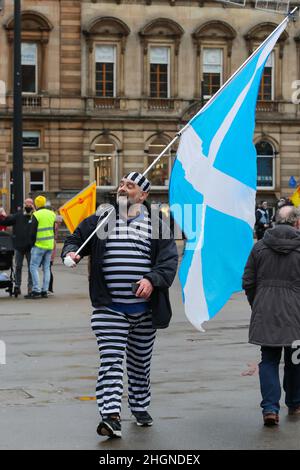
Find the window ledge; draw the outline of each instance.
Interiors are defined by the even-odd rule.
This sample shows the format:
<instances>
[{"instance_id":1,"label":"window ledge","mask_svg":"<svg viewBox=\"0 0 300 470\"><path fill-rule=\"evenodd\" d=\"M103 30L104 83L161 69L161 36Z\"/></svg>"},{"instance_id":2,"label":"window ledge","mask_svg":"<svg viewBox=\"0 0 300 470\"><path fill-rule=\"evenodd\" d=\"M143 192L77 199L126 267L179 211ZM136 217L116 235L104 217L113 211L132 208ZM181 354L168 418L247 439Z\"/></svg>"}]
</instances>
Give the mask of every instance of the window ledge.
<instances>
[{"instance_id":1,"label":"window ledge","mask_svg":"<svg viewBox=\"0 0 300 470\"><path fill-rule=\"evenodd\" d=\"M257 186L257 191L273 191L273 192L275 191L275 187L274 186L270 187L262 186Z\"/></svg>"},{"instance_id":2,"label":"window ledge","mask_svg":"<svg viewBox=\"0 0 300 470\"><path fill-rule=\"evenodd\" d=\"M159 110L174 109L174 100L166 98L148 98L147 103L147 105L148 109L155 110Z\"/></svg>"},{"instance_id":3,"label":"window ledge","mask_svg":"<svg viewBox=\"0 0 300 470\"><path fill-rule=\"evenodd\" d=\"M118 186L113 185L109 186L99 185L97 187L96 185L96 190L101 191L99 192L104 191L112 191L117 190Z\"/></svg>"},{"instance_id":4,"label":"window ledge","mask_svg":"<svg viewBox=\"0 0 300 470\"><path fill-rule=\"evenodd\" d=\"M256 107L256 111L259 112L278 112L278 109L279 105L278 101L257 101Z\"/></svg>"},{"instance_id":5,"label":"window ledge","mask_svg":"<svg viewBox=\"0 0 300 470\"><path fill-rule=\"evenodd\" d=\"M108 97L95 97L94 100L94 109L120 109L120 98Z\"/></svg>"},{"instance_id":6,"label":"window ledge","mask_svg":"<svg viewBox=\"0 0 300 470\"><path fill-rule=\"evenodd\" d=\"M42 96L36 95L22 95L22 106L25 108L40 108L42 105Z\"/></svg>"},{"instance_id":7,"label":"window ledge","mask_svg":"<svg viewBox=\"0 0 300 470\"><path fill-rule=\"evenodd\" d=\"M151 187L151 191L154 190L154 191L169 190L169 186L164 186L152 185Z\"/></svg>"}]
</instances>

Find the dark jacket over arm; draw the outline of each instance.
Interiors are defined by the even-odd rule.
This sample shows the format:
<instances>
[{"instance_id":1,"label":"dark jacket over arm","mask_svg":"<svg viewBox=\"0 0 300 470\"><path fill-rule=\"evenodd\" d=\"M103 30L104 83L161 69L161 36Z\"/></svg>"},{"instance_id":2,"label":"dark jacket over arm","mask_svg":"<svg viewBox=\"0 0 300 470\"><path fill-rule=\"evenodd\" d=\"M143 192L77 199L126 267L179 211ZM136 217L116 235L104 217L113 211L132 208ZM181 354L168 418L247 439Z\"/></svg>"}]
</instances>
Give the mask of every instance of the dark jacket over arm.
<instances>
[{"instance_id":1,"label":"dark jacket over arm","mask_svg":"<svg viewBox=\"0 0 300 470\"><path fill-rule=\"evenodd\" d=\"M176 273L178 261L177 247L173 238L167 239L151 239L151 258L152 270L144 277L151 281L154 288L150 301L152 313L153 328L166 328L169 324L172 313L169 299L168 290L174 280ZM112 300L107 289L102 268L102 262L105 249L106 240L99 239L96 233L83 249L80 253L80 257L91 256L91 267L89 279L89 284L90 296L93 307L97 308L104 305L110 305ZM99 218L94 215L84 220L71 235L67 236L62 252L62 259L71 251L76 252L96 227Z\"/></svg>"},{"instance_id":2,"label":"dark jacket over arm","mask_svg":"<svg viewBox=\"0 0 300 470\"><path fill-rule=\"evenodd\" d=\"M245 291L250 306L252 306L254 300L256 288L256 279L255 262L254 257L253 250L252 250L247 261L244 272L243 277L243 282L242 286Z\"/></svg>"},{"instance_id":3,"label":"dark jacket over arm","mask_svg":"<svg viewBox=\"0 0 300 470\"><path fill-rule=\"evenodd\" d=\"M38 222L36 218L37 217L32 217L31 226L31 231L30 235L31 241L31 245L33 246L35 245L37 232L38 226Z\"/></svg>"},{"instance_id":4,"label":"dark jacket over arm","mask_svg":"<svg viewBox=\"0 0 300 470\"><path fill-rule=\"evenodd\" d=\"M160 239L152 241L152 247L156 252L150 257L153 259L153 263L151 271L144 276L147 279L152 283L153 287L161 288L162 289L171 287L175 277L177 269L178 260L178 256L176 244L174 240L171 238L166 240L164 239Z\"/></svg>"},{"instance_id":5,"label":"dark jacket over arm","mask_svg":"<svg viewBox=\"0 0 300 470\"><path fill-rule=\"evenodd\" d=\"M31 247L30 235L31 231L31 215L26 215L21 211L6 217L2 222L1 220L1 225L6 226L13 226L13 238L14 248L22 252L30 251Z\"/></svg>"},{"instance_id":6,"label":"dark jacket over arm","mask_svg":"<svg viewBox=\"0 0 300 470\"><path fill-rule=\"evenodd\" d=\"M92 215L81 222L72 234L68 235L66 239L62 250L61 257L63 258L70 252L76 252L96 227L99 217ZM91 255L92 244L94 240L92 239L83 249L80 253L80 256L83 257ZM97 236L95 234L95 239Z\"/></svg>"},{"instance_id":7,"label":"dark jacket over arm","mask_svg":"<svg viewBox=\"0 0 300 470\"><path fill-rule=\"evenodd\" d=\"M16 224L16 216L14 215L10 215L1 220L1 225L4 226L12 226Z\"/></svg>"}]
</instances>

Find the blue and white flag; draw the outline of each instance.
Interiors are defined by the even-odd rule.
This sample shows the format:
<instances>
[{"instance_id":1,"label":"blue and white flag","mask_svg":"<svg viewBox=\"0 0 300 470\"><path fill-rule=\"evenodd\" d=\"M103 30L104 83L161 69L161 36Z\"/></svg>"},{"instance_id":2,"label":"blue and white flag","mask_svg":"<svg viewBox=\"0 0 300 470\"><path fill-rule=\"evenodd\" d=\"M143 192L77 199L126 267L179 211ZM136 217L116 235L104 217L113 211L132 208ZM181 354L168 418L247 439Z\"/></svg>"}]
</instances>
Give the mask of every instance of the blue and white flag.
<instances>
[{"instance_id":1,"label":"blue and white flag","mask_svg":"<svg viewBox=\"0 0 300 470\"><path fill-rule=\"evenodd\" d=\"M256 170L256 152L253 142L256 102L263 69L268 57L289 20L288 16L190 122L182 134L176 160L172 172L170 183L170 200L171 210L176 221L185 234L187 239L185 252L179 272L186 315L195 327L202 330L202 323L212 318L225 304L233 292L241 291L241 279L246 261L253 244L253 228L255 220Z\"/></svg>"}]
</instances>

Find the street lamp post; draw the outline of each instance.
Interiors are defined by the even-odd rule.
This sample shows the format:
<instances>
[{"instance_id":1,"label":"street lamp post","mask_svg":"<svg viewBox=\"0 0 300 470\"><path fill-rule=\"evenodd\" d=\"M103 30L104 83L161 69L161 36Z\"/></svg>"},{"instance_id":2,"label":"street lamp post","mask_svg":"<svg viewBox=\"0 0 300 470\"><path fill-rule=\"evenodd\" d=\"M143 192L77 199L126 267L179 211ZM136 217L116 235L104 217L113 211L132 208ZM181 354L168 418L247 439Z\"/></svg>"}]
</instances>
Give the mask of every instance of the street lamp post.
<instances>
[{"instance_id":1,"label":"street lamp post","mask_svg":"<svg viewBox=\"0 0 300 470\"><path fill-rule=\"evenodd\" d=\"M13 122L13 173L12 196L12 209L14 212L21 209L23 205L23 159L22 136L22 81L21 58L21 0L14 0L14 99Z\"/></svg>"}]
</instances>

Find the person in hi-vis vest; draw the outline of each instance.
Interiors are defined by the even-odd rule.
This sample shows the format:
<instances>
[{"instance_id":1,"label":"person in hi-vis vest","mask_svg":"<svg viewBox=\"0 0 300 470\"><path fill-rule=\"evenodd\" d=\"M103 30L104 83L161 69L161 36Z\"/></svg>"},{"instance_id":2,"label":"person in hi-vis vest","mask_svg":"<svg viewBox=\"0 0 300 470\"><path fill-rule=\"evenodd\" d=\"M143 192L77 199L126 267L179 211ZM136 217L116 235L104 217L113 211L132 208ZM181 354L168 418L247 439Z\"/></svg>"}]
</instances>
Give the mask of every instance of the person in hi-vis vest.
<instances>
[{"instance_id":1,"label":"person in hi-vis vest","mask_svg":"<svg viewBox=\"0 0 300 470\"><path fill-rule=\"evenodd\" d=\"M32 218L32 246L31 253L30 270L32 278L32 292L24 298L47 298L50 279L50 264L52 251L54 247L54 229L56 217L55 213L51 210L45 207L46 203L46 198L43 196L37 196L34 201L36 209ZM43 280L42 287L40 287L39 270L41 266L43 269Z\"/></svg>"}]
</instances>

